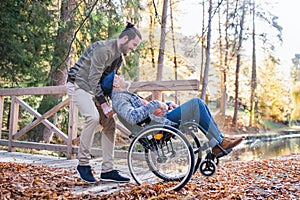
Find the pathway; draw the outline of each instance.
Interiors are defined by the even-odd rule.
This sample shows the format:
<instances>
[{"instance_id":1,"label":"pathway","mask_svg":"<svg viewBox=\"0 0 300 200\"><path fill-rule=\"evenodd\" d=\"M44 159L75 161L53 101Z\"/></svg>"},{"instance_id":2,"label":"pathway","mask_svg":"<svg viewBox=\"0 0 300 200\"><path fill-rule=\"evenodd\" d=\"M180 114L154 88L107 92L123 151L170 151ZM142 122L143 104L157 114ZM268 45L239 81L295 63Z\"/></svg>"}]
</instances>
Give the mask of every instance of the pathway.
<instances>
[{"instance_id":1,"label":"pathway","mask_svg":"<svg viewBox=\"0 0 300 200\"><path fill-rule=\"evenodd\" d=\"M0 162L10 162L25 163L53 167L57 167L67 169L71 171L75 171L77 164L77 159L71 160L67 160L66 158L50 156L48 155L32 154L16 152L9 152L0 150ZM116 191L121 190L117 183L107 182L100 182L96 184L83 187L79 186L76 187L75 190L76 193L87 193L91 192L96 194L97 193L112 193ZM115 164L115 168L121 171L125 175L130 176L126 162L126 160L119 160ZM97 159L93 159L90 163L92 167L97 173L95 177L99 178L101 167L101 160Z\"/></svg>"}]
</instances>

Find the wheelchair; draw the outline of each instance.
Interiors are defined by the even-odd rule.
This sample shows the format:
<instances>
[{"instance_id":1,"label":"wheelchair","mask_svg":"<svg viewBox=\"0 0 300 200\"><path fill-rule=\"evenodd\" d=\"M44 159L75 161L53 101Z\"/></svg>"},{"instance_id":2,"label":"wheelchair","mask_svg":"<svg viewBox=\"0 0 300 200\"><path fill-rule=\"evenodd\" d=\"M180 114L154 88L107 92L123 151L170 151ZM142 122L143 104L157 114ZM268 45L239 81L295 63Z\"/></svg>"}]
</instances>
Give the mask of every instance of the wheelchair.
<instances>
[{"instance_id":1,"label":"wheelchair","mask_svg":"<svg viewBox=\"0 0 300 200\"><path fill-rule=\"evenodd\" d=\"M206 131L198 124L194 122L186 122L182 123L177 127L159 124L150 120L149 119L141 123L130 128L126 125L126 121L118 117L122 124L131 131L130 137L132 140L128 150L127 159L129 171L132 177L138 185L151 184L151 185L160 183L158 187L162 187L165 191L173 190L177 191L183 188L190 180L198 168L202 175L207 176L212 176L216 171L219 158L229 153L230 151L226 151L219 146L222 151L221 155L214 155L211 150L207 142L201 142L199 138L199 132L205 135ZM203 160L201 158L206 154Z\"/></svg>"}]
</instances>

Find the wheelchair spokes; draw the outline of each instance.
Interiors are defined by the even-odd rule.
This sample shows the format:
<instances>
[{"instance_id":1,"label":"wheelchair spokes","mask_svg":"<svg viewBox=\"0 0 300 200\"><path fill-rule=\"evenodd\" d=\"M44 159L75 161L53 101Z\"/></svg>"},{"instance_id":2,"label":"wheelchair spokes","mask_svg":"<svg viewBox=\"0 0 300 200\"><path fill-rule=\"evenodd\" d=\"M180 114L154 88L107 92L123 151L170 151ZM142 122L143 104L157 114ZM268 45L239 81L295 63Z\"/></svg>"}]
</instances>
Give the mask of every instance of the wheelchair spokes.
<instances>
[{"instance_id":1,"label":"wheelchair spokes","mask_svg":"<svg viewBox=\"0 0 300 200\"><path fill-rule=\"evenodd\" d=\"M175 129L174 127L159 125L153 125L146 127L135 136L133 138L128 151L128 162L129 170L134 180L139 184L147 183L150 184L164 184L164 188L168 190L179 190L185 186L191 178L194 173L198 170L205 176L212 176L216 171L220 155L214 155L203 130L204 129L194 122L187 122L180 125L179 129ZM202 160L202 155L205 158Z\"/></svg>"},{"instance_id":2,"label":"wheelchair spokes","mask_svg":"<svg viewBox=\"0 0 300 200\"><path fill-rule=\"evenodd\" d=\"M134 138L129 148L128 159L129 170L132 176L139 185L145 182L152 184L167 182L172 182L172 184L168 184L168 190L179 190L190 180L194 167L194 156L190 144L182 133L171 130L160 126L160 127L145 130ZM140 156L135 155L140 153Z\"/></svg>"}]
</instances>

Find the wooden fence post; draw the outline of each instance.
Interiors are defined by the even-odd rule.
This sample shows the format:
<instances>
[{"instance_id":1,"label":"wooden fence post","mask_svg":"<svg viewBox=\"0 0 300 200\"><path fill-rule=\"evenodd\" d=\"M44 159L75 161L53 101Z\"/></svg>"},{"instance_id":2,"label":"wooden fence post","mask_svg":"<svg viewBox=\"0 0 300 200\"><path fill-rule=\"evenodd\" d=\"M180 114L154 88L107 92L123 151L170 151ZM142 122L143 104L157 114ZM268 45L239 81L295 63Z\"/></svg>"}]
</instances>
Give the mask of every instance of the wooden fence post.
<instances>
[{"instance_id":1,"label":"wooden fence post","mask_svg":"<svg viewBox=\"0 0 300 200\"><path fill-rule=\"evenodd\" d=\"M15 150L16 149L12 146L13 136L17 131L18 125L19 107L19 105L17 101L17 97L16 96L12 96L12 99L10 111L9 131L8 151L10 152L14 152Z\"/></svg>"},{"instance_id":2,"label":"wooden fence post","mask_svg":"<svg viewBox=\"0 0 300 200\"><path fill-rule=\"evenodd\" d=\"M3 119L4 105L4 97L2 96L0 96L0 140L2 137L2 131Z\"/></svg>"},{"instance_id":3,"label":"wooden fence post","mask_svg":"<svg viewBox=\"0 0 300 200\"><path fill-rule=\"evenodd\" d=\"M70 106L69 112L69 116L68 133L67 151L67 159L74 159L76 158L76 154L73 151L73 138L74 140L77 136L77 132L78 116L78 109L76 105L70 99L70 101L69 108Z\"/></svg>"}]
</instances>

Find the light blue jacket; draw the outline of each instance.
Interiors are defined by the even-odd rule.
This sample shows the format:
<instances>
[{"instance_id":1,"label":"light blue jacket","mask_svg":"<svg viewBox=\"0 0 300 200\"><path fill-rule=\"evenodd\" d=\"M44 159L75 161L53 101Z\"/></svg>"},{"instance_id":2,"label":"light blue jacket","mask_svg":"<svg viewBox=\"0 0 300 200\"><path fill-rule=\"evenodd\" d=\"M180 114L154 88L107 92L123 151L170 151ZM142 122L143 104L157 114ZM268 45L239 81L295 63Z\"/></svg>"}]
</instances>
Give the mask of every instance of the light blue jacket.
<instances>
[{"instance_id":1,"label":"light blue jacket","mask_svg":"<svg viewBox=\"0 0 300 200\"><path fill-rule=\"evenodd\" d=\"M159 101L155 100L149 102L148 104L144 105L143 103L137 95L133 93L131 93L127 91L113 91L111 97L113 110L116 112L121 122L130 130L135 125L145 120L149 117L150 117L150 119L156 122L167 125L174 125L174 123L169 120L163 116L164 117L159 117L152 114L154 111L160 107L160 105Z\"/></svg>"}]
</instances>

